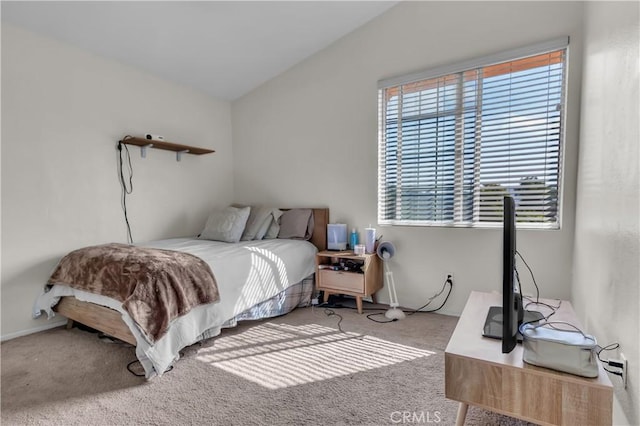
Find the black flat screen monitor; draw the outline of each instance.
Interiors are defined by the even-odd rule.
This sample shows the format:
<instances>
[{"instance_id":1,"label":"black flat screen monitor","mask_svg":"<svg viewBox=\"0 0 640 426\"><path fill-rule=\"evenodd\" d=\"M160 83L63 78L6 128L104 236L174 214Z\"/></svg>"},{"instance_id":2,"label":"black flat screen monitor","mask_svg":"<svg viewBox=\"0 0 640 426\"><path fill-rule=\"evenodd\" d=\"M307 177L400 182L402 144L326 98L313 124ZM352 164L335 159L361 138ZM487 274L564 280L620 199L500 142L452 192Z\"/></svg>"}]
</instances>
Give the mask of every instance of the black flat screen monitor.
<instances>
[{"instance_id":1,"label":"black flat screen monitor","mask_svg":"<svg viewBox=\"0 0 640 426\"><path fill-rule=\"evenodd\" d=\"M504 211L503 218L503 268L502 272L503 280L502 292L503 296L503 306L490 307L485 323L483 335L487 337L502 339L502 353L510 353L521 340L518 329L523 322L534 322L543 318L543 315L538 312L524 310L519 284L516 279L515 257L516 253L516 236L515 203L511 196L505 196L503 202Z\"/></svg>"}]
</instances>

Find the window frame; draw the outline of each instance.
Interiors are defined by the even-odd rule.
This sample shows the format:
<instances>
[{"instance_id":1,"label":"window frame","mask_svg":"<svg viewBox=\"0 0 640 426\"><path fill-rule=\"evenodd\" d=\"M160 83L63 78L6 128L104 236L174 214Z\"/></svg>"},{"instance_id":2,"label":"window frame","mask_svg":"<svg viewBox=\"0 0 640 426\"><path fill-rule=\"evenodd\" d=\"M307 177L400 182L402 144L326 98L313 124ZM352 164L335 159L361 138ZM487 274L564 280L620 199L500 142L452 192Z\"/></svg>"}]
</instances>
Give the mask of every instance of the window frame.
<instances>
[{"instance_id":1,"label":"window frame","mask_svg":"<svg viewBox=\"0 0 640 426\"><path fill-rule=\"evenodd\" d=\"M460 147L465 143L458 142L458 136L455 137L454 180L454 205L459 204L454 210L452 220L429 220L403 219L398 212L391 218L384 218L387 189L385 185L385 179L390 170L387 166L386 155L387 138L386 134L387 118L387 89L395 88L399 90L404 85L458 74L462 77L464 73L502 63L511 62L564 49L562 76L559 105L563 106L559 113L560 126L558 134L558 159L557 188L557 203L556 220L551 222L518 221L518 228L535 229L558 230L562 228L562 219L563 205L562 198L564 182L564 159L566 127L569 50L569 37L560 37L552 40L473 59L405 75L385 79L378 81L378 189L377 198L378 221L380 225L441 227L498 228L502 226L500 221L482 221L474 213L472 221L463 221L464 217L461 213L463 201L462 176L464 172L461 159L463 154ZM464 107L459 104L454 107L456 114L464 115ZM398 125L403 125L402 111L398 111ZM482 167L479 162L473 173L478 174ZM473 188L474 200L478 197L479 189ZM402 153L396 152L398 164L400 164ZM459 124L457 115L454 119L456 128ZM398 133L402 134L403 129L399 128ZM465 96L459 94L458 99ZM435 192L441 196L445 194Z\"/></svg>"}]
</instances>

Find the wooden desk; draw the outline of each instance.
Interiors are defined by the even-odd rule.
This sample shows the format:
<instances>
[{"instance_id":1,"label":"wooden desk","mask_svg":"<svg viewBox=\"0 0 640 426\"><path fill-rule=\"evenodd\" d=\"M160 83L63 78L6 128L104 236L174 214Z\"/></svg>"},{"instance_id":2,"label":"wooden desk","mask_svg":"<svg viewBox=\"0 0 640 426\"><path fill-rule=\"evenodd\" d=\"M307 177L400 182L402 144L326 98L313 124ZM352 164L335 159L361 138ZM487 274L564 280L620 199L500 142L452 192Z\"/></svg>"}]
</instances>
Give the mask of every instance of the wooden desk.
<instances>
[{"instance_id":1,"label":"wooden desk","mask_svg":"<svg viewBox=\"0 0 640 426\"><path fill-rule=\"evenodd\" d=\"M445 393L446 397L460 402L456 425L463 425L469 403L499 413L540 424L567 425L612 425L613 387L601 364L598 378L589 379L527 364L522 361L522 345L520 344L509 354L502 354L500 340L482 337L482 330L489 306L502 306L502 295L493 293L472 292L445 351ZM580 326L570 302L562 301L561 306L552 318L558 321L565 321ZM551 312L548 308L532 305L528 309L541 311L545 316ZM546 300L547 303L557 305L557 301Z\"/></svg>"},{"instance_id":2,"label":"wooden desk","mask_svg":"<svg viewBox=\"0 0 640 426\"><path fill-rule=\"evenodd\" d=\"M376 303L376 297L375 293L382 287L382 262L376 254L370 254L356 255L351 251L344 251L340 252L332 251L321 251L316 254L316 289L324 291L324 303L328 301L330 294L345 294L355 296L358 314L363 314L363 297L371 296L374 303ZM325 269L332 264L346 261L354 261L362 265L362 273L358 273L349 271Z\"/></svg>"}]
</instances>

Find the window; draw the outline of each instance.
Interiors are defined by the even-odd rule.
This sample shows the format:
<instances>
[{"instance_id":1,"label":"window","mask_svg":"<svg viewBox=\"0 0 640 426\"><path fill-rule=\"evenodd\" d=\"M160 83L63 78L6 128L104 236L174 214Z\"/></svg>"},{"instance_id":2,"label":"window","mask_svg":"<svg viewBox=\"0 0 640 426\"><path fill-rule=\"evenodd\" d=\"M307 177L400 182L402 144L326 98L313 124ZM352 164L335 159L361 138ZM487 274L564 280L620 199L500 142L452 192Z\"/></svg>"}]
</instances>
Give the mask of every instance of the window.
<instances>
[{"instance_id":1,"label":"window","mask_svg":"<svg viewBox=\"0 0 640 426\"><path fill-rule=\"evenodd\" d=\"M468 62L379 82L379 152L378 219L380 224L486 227L497 226L502 223L502 197L510 193L516 200L516 216L519 227L559 229L560 196L562 159L567 37L561 39Z\"/></svg>"}]
</instances>

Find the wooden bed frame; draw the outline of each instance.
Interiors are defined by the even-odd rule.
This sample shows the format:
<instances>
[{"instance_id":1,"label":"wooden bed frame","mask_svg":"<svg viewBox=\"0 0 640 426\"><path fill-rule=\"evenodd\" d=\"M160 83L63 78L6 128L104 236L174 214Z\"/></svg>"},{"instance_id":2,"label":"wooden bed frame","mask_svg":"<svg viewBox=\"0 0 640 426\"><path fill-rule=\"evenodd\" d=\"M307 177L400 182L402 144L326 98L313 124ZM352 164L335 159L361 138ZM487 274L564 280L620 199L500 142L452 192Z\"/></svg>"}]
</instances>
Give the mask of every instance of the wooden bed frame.
<instances>
[{"instance_id":1,"label":"wooden bed frame","mask_svg":"<svg viewBox=\"0 0 640 426\"><path fill-rule=\"evenodd\" d=\"M60 302L53 308L56 312L68 318L67 328L71 328L74 321L80 323L131 344L136 346L136 341L133 335L118 311L99 305L89 302L81 301L72 296L66 296L61 298ZM314 230L310 242L316 246L319 251L326 250L327 246L327 234L326 229L329 222L329 208L312 208L314 219Z\"/></svg>"}]
</instances>

